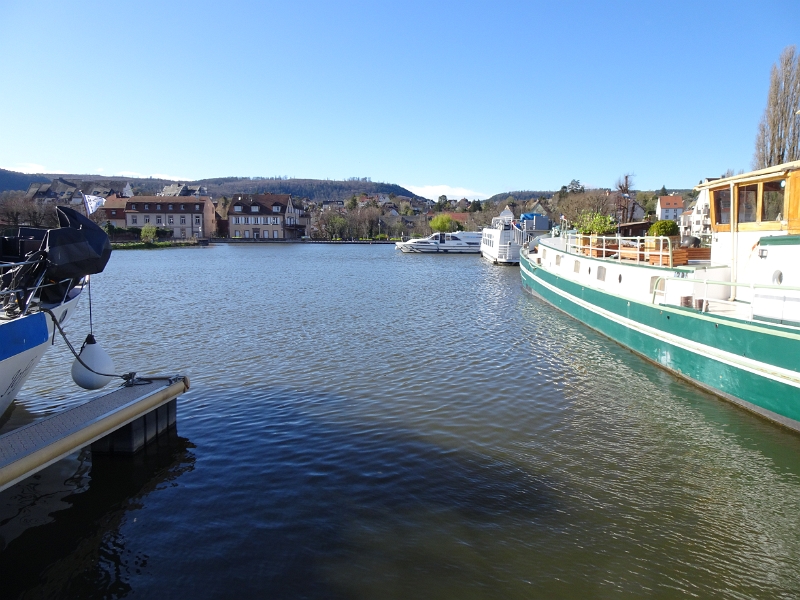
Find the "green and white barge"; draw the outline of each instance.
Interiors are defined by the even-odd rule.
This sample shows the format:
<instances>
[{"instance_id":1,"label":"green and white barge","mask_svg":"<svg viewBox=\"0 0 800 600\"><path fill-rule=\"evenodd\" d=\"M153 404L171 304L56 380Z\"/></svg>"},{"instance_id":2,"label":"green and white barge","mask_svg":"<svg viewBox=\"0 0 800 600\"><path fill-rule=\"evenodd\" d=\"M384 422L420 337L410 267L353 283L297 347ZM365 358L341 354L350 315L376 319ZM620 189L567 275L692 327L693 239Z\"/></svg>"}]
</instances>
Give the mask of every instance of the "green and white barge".
<instances>
[{"instance_id":1,"label":"green and white barge","mask_svg":"<svg viewBox=\"0 0 800 600\"><path fill-rule=\"evenodd\" d=\"M711 248L679 248L677 238L655 238L591 237L572 234L541 240L536 249L522 249L520 260L522 287L594 329L670 371L745 408L800 432L800 160L767 169L702 183L696 189L709 199L712 228Z\"/></svg>"}]
</instances>

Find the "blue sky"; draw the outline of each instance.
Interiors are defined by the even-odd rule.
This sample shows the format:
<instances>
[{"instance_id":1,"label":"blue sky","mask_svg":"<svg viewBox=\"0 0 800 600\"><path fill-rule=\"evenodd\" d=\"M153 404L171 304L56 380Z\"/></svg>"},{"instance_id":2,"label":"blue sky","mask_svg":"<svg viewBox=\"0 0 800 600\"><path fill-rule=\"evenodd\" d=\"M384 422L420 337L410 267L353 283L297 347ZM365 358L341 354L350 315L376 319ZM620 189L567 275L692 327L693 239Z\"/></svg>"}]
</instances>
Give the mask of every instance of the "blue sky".
<instances>
[{"instance_id":1,"label":"blue sky","mask_svg":"<svg viewBox=\"0 0 800 600\"><path fill-rule=\"evenodd\" d=\"M765 106L770 70L785 46L800 45L800 2L755 2L503 2L416 2L321 2L167 1L65 2L0 0L0 167L31 172L63 172L195 179L225 176L277 176L341 179L356 176L400 184L424 195L483 197L504 191L556 189L575 178L590 186L611 187L623 173L633 173L637 189L690 187L706 176L717 176L729 168L750 170L756 129Z\"/></svg>"}]
</instances>

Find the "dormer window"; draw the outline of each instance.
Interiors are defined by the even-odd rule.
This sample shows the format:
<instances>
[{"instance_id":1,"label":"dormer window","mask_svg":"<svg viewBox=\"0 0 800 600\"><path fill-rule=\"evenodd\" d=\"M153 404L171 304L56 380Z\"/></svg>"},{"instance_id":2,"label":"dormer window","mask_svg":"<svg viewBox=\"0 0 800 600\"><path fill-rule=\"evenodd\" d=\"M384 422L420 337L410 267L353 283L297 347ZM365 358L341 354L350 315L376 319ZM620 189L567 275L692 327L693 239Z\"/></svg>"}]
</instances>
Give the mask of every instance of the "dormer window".
<instances>
[{"instance_id":1,"label":"dormer window","mask_svg":"<svg viewBox=\"0 0 800 600\"><path fill-rule=\"evenodd\" d=\"M185 205L183 204L181 204L180 207L181 210L185 210Z\"/></svg>"},{"instance_id":2,"label":"dormer window","mask_svg":"<svg viewBox=\"0 0 800 600\"><path fill-rule=\"evenodd\" d=\"M195 207L195 211L199 211L200 210L200 206L199 204L195 204L194 207Z\"/></svg>"},{"instance_id":3,"label":"dormer window","mask_svg":"<svg viewBox=\"0 0 800 600\"><path fill-rule=\"evenodd\" d=\"M235 205L234 208L234 212L242 212L242 206L240 205Z\"/></svg>"},{"instance_id":4,"label":"dormer window","mask_svg":"<svg viewBox=\"0 0 800 600\"><path fill-rule=\"evenodd\" d=\"M137 206L136 203L132 203L131 206L130 204L131 210L136 210Z\"/></svg>"},{"instance_id":5,"label":"dormer window","mask_svg":"<svg viewBox=\"0 0 800 600\"><path fill-rule=\"evenodd\" d=\"M147 204L144 204L144 210L149 210L149 204L145 203Z\"/></svg>"},{"instance_id":6,"label":"dormer window","mask_svg":"<svg viewBox=\"0 0 800 600\"><path fill-rule=\"evenodd\" d=\"M273 212L276 213L280 213L281 211L281 206L276 204L277 205L273 205Z\"/></svg>"},{"instance_id":7,"label":"dormer window","mask_svg":"<svg viewBox=\"0 0 800 600\"><path fill-rule=\"evenodd\" d=\"M253 213L259 212L259 206L257 205L252 205L251 208L251 212L255 212Z\"/></svg>"},{"instance_id":8,"label":"dormer window","mask_svg":"<svg viewBox=\"0 0 800 600\"><path fill-rule=\"evenodd\" d=\"M156 210L161 210L161 204L157 204L156 206Z\"/></svg>"},{"instance_id":9,"label":"dormer window","mask_svg":"<svg viewBox=\"0 0 800 600\"><path fill-rule=\"evenodd\" d=\"M168 210L172 211L173 209L173 204L169 204L168 206Z\"/></svg>"}]
</instances>

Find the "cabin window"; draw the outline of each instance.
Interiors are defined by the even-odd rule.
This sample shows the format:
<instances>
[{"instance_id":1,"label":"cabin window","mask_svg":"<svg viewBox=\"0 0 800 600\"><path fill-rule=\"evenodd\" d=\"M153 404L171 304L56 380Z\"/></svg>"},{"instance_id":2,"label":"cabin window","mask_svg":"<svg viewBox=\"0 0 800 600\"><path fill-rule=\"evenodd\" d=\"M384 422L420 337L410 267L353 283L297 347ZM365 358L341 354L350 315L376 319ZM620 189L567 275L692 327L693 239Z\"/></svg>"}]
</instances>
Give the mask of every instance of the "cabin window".
<instances>
[{"instance_id":1,"label":"cabin window","mask_svg":"<svg viewBox=\"0 0 800 600\"><path fill-rule=\"evenodd\" d=\"M574 271L575 273L579 273L580 271L580 261L576 261L578 260L574 261Z\"/></svg>"},{"instance_id":2,"label":"cabin window","mask_svg":"<svg viewBox=\"0 0 800 600\"><path fill-rule=\"evenodd\" d=\"M601 281L605 281L606 273L606 268L603 266L599 266L597 270L597 280Z\"/></svg>"},{"instance_id":3,"label":"cabin window","mask_svg":"<svg viewBox=\"0 0 800 600\"><path fill-rule=\"evenodd\" d=\"M713 193L715 212L715 217L716 224L730 224L731 220L731 198L730 189L715 190Z\"/></svg>"},{"instance_id":4,"label":"cabin window","mask_svg":"<svg viewBox=\"0 0 800 600\"><path fill-rule=\"evenodd\" d=\"M756 221L756 213L758 186L757 184L743 186L739 186L737 191L738 195L737 218L737 223L747 223Z\"/></svg>"},{"instance_id":5,"label":"cabin window","mask_svg":"<svg viewBox=\"0 0 800 600\"><path fill-rule=\"evenodd\" d=\"M784 201L785 180L765 182L763 186L761 221L780 221L782 217L782 213Z\"/></svg>"},{"instance_id":6,"label":"cabin window","mask_svg":"<svg viewBox=\"0 0 800 600\"><path fill-rule=\"evenodd\" d=\"M547 251L543 249L542 252L542 258L545 259L547 255L546 252Z\"/></svg>"},{"instance_id":7,"label":"cabin window","mask_svg":"<svg viewBox=\"0 0 800 600\"><path fill-rule=\"evenodd\" d=\"M560 266L561 262L561 255L559 254L560 255L556 255L555 262L556 266Z\"/></svg>"}]
</instances>

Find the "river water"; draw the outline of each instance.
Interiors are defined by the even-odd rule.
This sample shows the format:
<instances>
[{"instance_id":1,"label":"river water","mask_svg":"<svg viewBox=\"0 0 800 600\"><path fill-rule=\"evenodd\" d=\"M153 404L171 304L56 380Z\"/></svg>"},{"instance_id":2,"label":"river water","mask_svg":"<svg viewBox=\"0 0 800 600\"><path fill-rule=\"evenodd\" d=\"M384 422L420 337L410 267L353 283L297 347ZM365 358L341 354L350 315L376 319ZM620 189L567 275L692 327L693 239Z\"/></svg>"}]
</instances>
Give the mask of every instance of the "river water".
<instances>
[{"instance_id":1,"label":"river water","mask_svg":"<svg viewBox=\"0 0 800 600\"><path fill-rule=\"evenodd\" d=\"M404 255L389 245L262 245L115 252L105 272L92 280L94 333L122 371L189 374L192 388L178 400L178 432L132 459L94 457L82 450L0 495L0 581L2 597L341 598L516 598L641 597L794 598L800 594L800 438L674 378L521 290L518 269L492 266L475 256ZM58 340L1 423L3 432L86 398L69 380L71 358ZM86 299L66 330L77 343L89 330Z\"/></svg>"}]
</instances>

